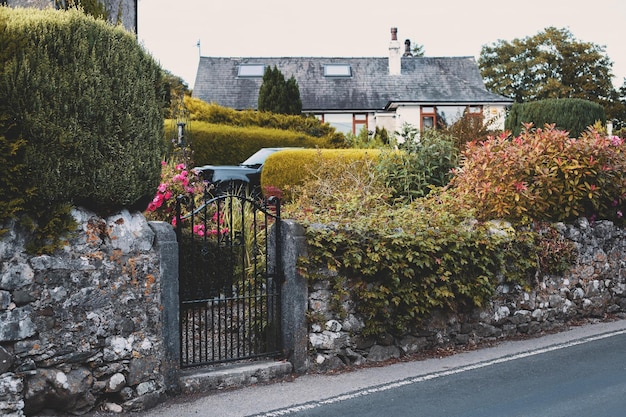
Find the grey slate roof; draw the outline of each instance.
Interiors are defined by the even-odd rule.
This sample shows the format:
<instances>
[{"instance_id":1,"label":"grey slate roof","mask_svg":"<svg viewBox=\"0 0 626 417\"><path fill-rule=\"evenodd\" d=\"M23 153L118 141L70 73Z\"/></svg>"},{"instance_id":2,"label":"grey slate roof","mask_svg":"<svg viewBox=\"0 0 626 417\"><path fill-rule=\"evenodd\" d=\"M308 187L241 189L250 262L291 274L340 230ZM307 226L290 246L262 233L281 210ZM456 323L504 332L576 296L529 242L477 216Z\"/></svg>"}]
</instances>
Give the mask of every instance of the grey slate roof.
<instances>
[{"instance_id":1,"label":"grey slate roof","mask_svg":"<svg viewBox=\"0 0 626 417\"><path fill-rule=\"evenodd\" d=\"M351 58L339 57L255 57L239 58L217 57L201 57L192 95L205 101L240 110L257 108L258 92L263 79L237 77L239 64L263 64L267 66L276 66L288 80L293 74L298 84L304 112L384 110L391 102L434 104L438 103L477 104L511 104L513 100L487 91L476 63L473 57L403 57L401 63L401 75L389 75L388 58L356 57ZM349 64L352 69L352 77L325 77L323 71L324 64Z\"/></svg>"}]
</instances>

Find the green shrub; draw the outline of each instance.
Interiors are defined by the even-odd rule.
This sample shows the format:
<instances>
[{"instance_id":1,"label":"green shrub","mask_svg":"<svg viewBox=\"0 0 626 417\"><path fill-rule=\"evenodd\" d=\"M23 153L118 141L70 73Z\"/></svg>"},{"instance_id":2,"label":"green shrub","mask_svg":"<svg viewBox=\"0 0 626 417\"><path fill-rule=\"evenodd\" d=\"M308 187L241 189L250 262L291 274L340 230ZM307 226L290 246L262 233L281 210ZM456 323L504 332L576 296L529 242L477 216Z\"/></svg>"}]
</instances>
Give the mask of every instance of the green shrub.
<instances>
[{"instance_id":1,"label":"green shrub","mask_svg":"<svg viewBox=\"0 0 626 417\"><path fill-rule=\"evenodd\" d=\"M296 220L307 229L308 256L300 259L299 271L312 281L329 278L328 270L336 272L329 280L333 291L331 306L340 316L346 297L351 296L358 312L365 318L365 334L378 335L385 333L406 334L414 330L435 311L460 312L487 305L497 285L503 281L528 287L539 273L562 272L570 258L573 248L552 233L548 226L526 227L518 231L503 222L483 222L475 220L477 209L453 192L439 189L425 197L406 204L390 204L391 191L384 184L373 168L375 162L369 159L356 159L339 169L335 159L317 157L314 164L315 175L294 188L293 200L283 205L283 217Z\"/></svg>"},{"instance_id":2,"label":"green shrub","mask_svg":"<svg viewBox=\"0 0 626 417\"><path fill-rule=\"evenodd\" d=\"M11 184L3 184L2 194L12 196L17 183L21 190L33 190L9 203L14 209L0 214L0 223L27 209L35 225L42 231L47 227L42 223L62 224L47 216L50 212L67 213L62 207L79 204L102 214L125 207L143 209L152 196L159 181L163 131L162 104L159 98L159 85L161 70L152 57L141 48L132 34L75 10L64 11L27 9L14 9L3 7L0 11L0 130L4 137L2 147L18 145L19 150L6 155L11 172ZM38 208L48 213L36 213ZM55 234L46 232L47 237Z\"/></svg>"},{"instance_id":3,"label":"green shrub","mask_svg":"<svg viewBox=\"0 0 626 417\"><path fill-rule=\"evenodd\" d=\"M463 162L451 183L460 201L466 201L477 208L477 216L481 219L508 219L523 223L531 220L554 221L567 221L583 216L621 221L624 208L626 183L626 148L622 140L616 137L610 138L591 130L586 131L579 139L570 138L567 133L547 125L544 129L525 129L520 136L513 138L505 135L478 143L470 143L463 153Z\"/></svg>"},{"instance_id":4,"label":"green shrub","mask_svg":"<svg viewBox=\"0 0 626 417\"><path fill-rule=\"evenodd\" d=\"M418 138L416 129L405 135L403 142L398 145L400 152L390 150L384 151L380 154L376 168L385 184L393 191L392 198L408 201L426 196L433 186L438 187L446 185L452 176L451 169L458 167L458 158L459 152L454 137L435 130L425 130Z\"/></svg>"},{"instance_id":5,"label":"green shrub","mask_svg":"<svg viewBox=\"0 0 626 417\"><path fill-rule=\"evenodd\" d=\"M299 200L285 207L290 218L294 217L306 227L308 247L308 257L300 259L299 269L309 280L328 279L327 270L337 272L329 279L334 290L332 307L340 314L344 300L351 293L356 310L365 320L364 335L381 335L387 333L402 335L418 329L423 320L429 318L434 311L465 312L477 307L484 307L492 297L501 274L510 282L526 284L535 273L534 240L524 235L518 236L511 228L498 227L503 233L493 233L494 224L471 221L473 210L459 205L452 195L443 193L402 205L389 206L371 188L363 192L345 187L341 195L335 193L320 204L315 199ZM528 252L532 256L520 256Z\"/></svg>"},{"instance_id":6,"label":"green shrub","mask_svg":"<svg viewBox=\"0 0 626 417\"><path fill-rule=\"evenodd\" d=\"M275 153L269 156L265 162L261 176L261 185L264 190L271 189L275 191L280 190L282 197L289 201L293 192L306 181L316 177L325 176L329 174L325 169L328 165L332 166L331 178L340 179L343 175L350 176L354 182L348 184L349 188L359 186L356 181L364 172L369 177L375 176L372 163L378 156L380 152L374 149L301 149L299 150L287 150ZM316 190L317 194L327 194L328 190Z\"/></svg>"},{"instance_id":7,"label":"green shrub","mask_svg":"<svg viewBox=\"0 0 626 417\"><path fill-rule=\"evenodd\" d=\"M302 147L306 148L327 147L329 143L322 138L313 137L293 131L270 128L265 128L252 126L248 127L241 127L222 124L213 124L198 121L192 122L191 145L195 166L210 164L215 165L237 165L259 150L264 147Z\"/></svg>"},{"instance_id":8,"label":"green shrub","mask_svg":"<svg viewBox=\"0 0 626 417\"><path fill-rule=\"evenodd\" d=\"M508 115L505 121L505 129L511 131L516 136L521 132L523 124L532 123L536 126L543 126L546 124L555 124L557 128L568 131L572 137L578 137L589 127L599 120L603 125L607 122L603 107L599 104L583 99L565 98L563 99L548 99L524 103L516 103L512 106Z\"/></svg>"}]
</instances>

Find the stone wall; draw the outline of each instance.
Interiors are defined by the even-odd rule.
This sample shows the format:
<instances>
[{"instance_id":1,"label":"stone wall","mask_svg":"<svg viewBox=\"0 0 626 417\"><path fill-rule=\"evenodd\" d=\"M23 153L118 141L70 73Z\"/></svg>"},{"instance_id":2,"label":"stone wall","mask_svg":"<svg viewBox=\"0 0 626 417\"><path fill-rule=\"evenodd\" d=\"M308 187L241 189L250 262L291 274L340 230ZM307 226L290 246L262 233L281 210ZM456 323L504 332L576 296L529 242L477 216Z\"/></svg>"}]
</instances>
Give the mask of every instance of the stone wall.
<instances>
[{"instance_id":1,"label":"stone wall","mask_svg":"<svg viewBox=\"0 0 626 417\"><path fill-rule=\"evenodd\" d=\"M172 230L148 224L142 214L123 211L104 220L84 210L74 210L73 214L80 226L68 245L53 256L46 255L36 256L28 255L24 249L24 234L14 227L0 238L0 414L13 416L32 415L51 409L78 415L101 406L113 411L147 409L161 399L168 388L172 363L165 346L172 338L164 332L164 324L172 321L163 317L160 239L166 244L176 240Z\"/></svg>"},{"instance_id":2,"label":"stone wall","mask_svg":"<svg viewBox=\"0 0 626 417\"><path fill-rule=\"evenodd\" d=\"M331 290L327 282L319 282L309 288L309 317L325 318L312 324L309 329L309 341L311 345L310 367L325 370L383 361L432 349L471 346L512 337L540 334L549 331L561 330L580 320L604 318L609 315L625 318L626 306L626 232L607 221L596 222L592 225L584 218L572 225L559 225L560 234L574 243L578 250L577 262L562 276L546 276L541 278L530 292L500 284L496 296L488 308L464 315L435 314L417 333L399 336L385 335L377 339L362 337L363 320L355 313L354 305L348 301L343 305L347 313L344 319L330 309Z\"/></svg>"}]
</instances>

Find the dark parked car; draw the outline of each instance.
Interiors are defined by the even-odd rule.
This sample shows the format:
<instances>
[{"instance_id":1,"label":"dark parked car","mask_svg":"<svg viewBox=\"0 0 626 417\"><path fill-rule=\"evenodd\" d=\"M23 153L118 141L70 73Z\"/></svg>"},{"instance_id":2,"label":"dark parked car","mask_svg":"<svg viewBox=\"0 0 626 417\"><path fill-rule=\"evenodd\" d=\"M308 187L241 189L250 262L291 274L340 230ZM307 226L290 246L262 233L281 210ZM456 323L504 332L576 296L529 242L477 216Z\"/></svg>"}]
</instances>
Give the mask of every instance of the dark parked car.
<instances>
[{"instance_id":1,"label":"dark parked car","mask_svg":"<svg viewBox=\"0 0 626 417\"><path fill-rule=\"evenodd\" d=\"M260 183L260 179L263 166L268 156L276 152L287 149L299 149L297 148L280 148L262 148L239 165L207 165L195 168L200 174L202 179L213 186L212 195L219 195L231 191L237 193L246 191L252 195L257 196L261 194Z\"/></svg>"}]
</instances>

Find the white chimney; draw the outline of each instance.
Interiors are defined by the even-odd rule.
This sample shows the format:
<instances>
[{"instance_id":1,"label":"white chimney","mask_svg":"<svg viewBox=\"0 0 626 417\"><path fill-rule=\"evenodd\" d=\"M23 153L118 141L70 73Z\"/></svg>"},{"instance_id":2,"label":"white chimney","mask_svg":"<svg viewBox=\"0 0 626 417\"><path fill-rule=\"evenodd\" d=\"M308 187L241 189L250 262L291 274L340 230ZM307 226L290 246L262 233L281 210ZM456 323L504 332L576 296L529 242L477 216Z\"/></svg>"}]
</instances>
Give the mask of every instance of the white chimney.
<instances>
[{"instance_id":1,"label":"white chimney","mask_svg":"<svg viewBox=\"0 0 626 417\"><path fill-rule=\"evenodd\" d=\"M401 53L400 44L397 39L397 28L393 27L395 28L391 28L391 41L389 47L389 75L401 75Z\"/></svg>"}]
</instances>

